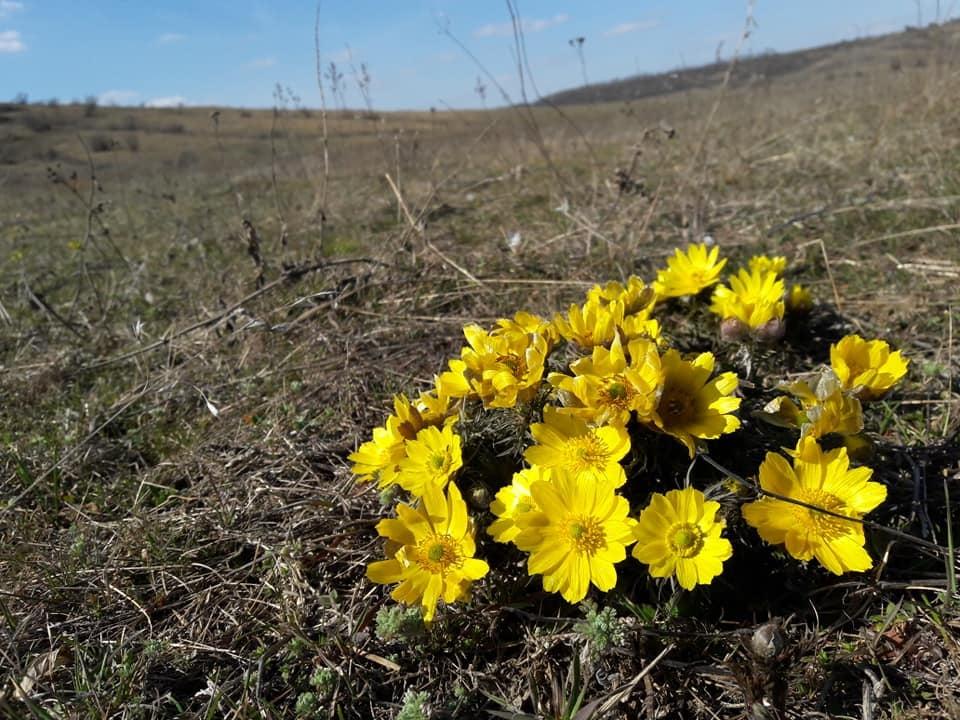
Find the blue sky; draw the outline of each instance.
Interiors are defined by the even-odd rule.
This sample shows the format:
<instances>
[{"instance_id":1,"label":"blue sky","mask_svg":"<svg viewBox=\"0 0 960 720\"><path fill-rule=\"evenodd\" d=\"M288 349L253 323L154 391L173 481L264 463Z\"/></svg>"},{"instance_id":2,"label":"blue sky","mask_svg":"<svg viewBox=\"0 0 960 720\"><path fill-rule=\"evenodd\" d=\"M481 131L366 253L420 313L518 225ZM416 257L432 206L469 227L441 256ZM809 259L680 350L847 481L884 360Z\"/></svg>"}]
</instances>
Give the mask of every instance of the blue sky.
<instances>
[{"instance_id":1,"label":"blue sky","mask_svg":"<svg viewBox=\"0 0 960 720\"><path fill-rule=\"evenodd\" d=\"M314 34L317 3L306 0L168 0L157 2L135 0L0 0L0 101L24 92L33 100L99 97L103 103L273 106L275 84L290 88L306 106L318 106ZM367 65L371 79L370 95L378 109L480 107L481 100L475 89L481 70L439 27L445 26L517 100L519 93L507 5L503 0L320 0L320 52L325 70L333 60L344 74L346 106L363 106L349 66ZM591 82L713 61L721 43L724 58L732 52L744 23L747 0L552 0L517 0L524 25L528 59L538 88L543 94L582 83L582 66L570 39L582 36L586 75ZM755 26L747 51L787 50L898 30L918 20L918 3L914 0L756 0ZM942 16L960 13L960 0L919 0L919 13L924 23L933 21L939 4ZM499 94L487 79L487 105L499 104ZM326 84L328 106L340 105Z\"/></svg>"}]
</instances>

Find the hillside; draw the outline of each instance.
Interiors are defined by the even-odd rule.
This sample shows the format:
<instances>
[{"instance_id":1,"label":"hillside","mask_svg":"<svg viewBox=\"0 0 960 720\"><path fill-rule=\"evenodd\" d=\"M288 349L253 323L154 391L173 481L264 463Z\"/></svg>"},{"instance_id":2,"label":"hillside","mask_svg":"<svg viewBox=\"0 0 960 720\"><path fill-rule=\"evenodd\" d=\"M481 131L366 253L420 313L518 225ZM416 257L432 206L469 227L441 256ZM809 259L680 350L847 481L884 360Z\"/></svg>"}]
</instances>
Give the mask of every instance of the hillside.
<instances>
[{"instance_id":1,"label":"hillside","mask_svg":"<svg viewBox=\"0 0 960 720\"><path fill-rule=\"evenodd\" d=\"M833 82L844 76L862 74L877 67L899 73L925 67L937 57L946 53L954 61L960 34L960 20L921 28L909 28L901 32L843 42L785 53L771 52L739 57L730 75L730 86L737 87L751 85L768 86L770 82L792 75L817 75L825 82ZM636 76L564 90L544 97L541 102L564 105L635 100L678 92L719 86L731 65L729 57L717 62L693 68L679 68L663 73Z\"/></svg>"}]
</instances>

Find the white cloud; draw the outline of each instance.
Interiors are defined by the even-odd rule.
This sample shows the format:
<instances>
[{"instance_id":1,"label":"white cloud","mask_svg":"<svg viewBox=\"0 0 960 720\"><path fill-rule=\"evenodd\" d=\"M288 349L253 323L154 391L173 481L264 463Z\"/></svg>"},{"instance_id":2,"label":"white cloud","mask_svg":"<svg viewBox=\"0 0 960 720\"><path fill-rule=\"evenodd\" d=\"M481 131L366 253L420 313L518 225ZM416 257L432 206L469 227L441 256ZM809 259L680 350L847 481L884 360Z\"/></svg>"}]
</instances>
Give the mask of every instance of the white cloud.
<instances>
[{"instance_id":1,"label":"white cloud","mask_svg":"<svg viewBox=\"0 0 960 720\"><path fill-rule=\"evenodd\" d=\"M248 63L247 62L247 67L253 69L264 69L272 67L277 64L277 59L273 57L264 57L255 59Z\"/></svg>"},{"instance_id":2,"label":"white cloud","mask_svg":"<svg viewBox=\"0 0 960 720\"><path fill-rule=\"evenodd\" d=\"M13 13L24 9L24 4L16 0L0 0L0 18L4 17Z\"/></svg>"},{"instance_id":3,"label":"white cloud","mask_svg":"<svg viewBox=\"0 0 960 720\"><path fill-rule=\"evenodd\" d=\"M562 13L549 18L528 20L526 19L521 20L521 27L524 33L536 33L557 25L563 24L569 20L569 15ZM512 23L502 23L500 24L490 24L484 25L476 29L473 34L476 38L491 37L507 37L512 36L514 30Z\"/></svg>"},{"instance_id":4,"label":"white cloud","mask_svg":"<svg viewBox=\"0 0 960 720\"><path fill-rule=\"evenodd\" d=\"M137 91L123 90L109 90L98 95L98 103L105 105L119 105L126 106L136 104L139 99L140 95Z\"/></svg>"},{"instance_id":5,"label":"white cloud","mask_svg":"<svg viewBox=\"0 0 960 720\"><path fill-rule=\"evenodd\" d=\"M169 96L167 97L161 97L150 99L145 103L146 107L157 108L172 108L187 104L186 98L182 96Z\"/></svg>"},{"instance_id":6,"label":"white cloud","mask_svg":"<svg viewBox=\"0 0 960 720\"><path fill-rule=\"evenodd\" d=\"M175 44L186 40L187 36L181 33L170 32L168 33L164 33L158 36L156 42L160 45L166 45Z\"/></svg>"},{"instance_id":7,"label":"white cloud","mask_svg":"<svg viewBox=\"0 0 960 720\"><path fill-rule=\"evenodd\" d=\"M621 23L611 28L602 34L606 37L616 36L641 31L652 29L659 25L659 21L655 20L644 20L646 21L628 22Z\"/></svg>"},{"instance_id":8,"label":"white cloud","mask_svg":"<svg viewBox=\"0 0 960 720\"><path fill-rule=\"evenodd\" d=\"M19 31L11 30L9 31L0 31L0 54L12 54L22 52L26 50L26 46L22 41Z\"/></svg>"}]
</instances>

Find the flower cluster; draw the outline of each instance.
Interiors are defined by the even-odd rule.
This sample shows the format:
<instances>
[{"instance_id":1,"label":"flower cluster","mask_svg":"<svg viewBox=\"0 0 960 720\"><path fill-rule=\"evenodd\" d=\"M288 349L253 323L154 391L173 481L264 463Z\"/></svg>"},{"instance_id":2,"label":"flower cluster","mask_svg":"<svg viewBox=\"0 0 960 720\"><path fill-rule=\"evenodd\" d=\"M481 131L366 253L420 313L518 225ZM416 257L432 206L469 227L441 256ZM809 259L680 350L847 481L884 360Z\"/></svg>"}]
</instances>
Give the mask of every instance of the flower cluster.
<instances>
[{"instance_id":1,"label":"flower cluster","mask_svg":"<svg viewBox=\"0 0 960 720\"><path fill-rule=\"evenodd\" d=\"M858 335L848 335L830 347L831 364L813 375L779 386L799 400L799 407L787 396L776 397L764 408L766 420L800 429L800 439L792 454L792 467L782 455L769 452L759 471L760 488L768 495L742 507L742 513L747 523L756 528L763 539L771 544L783 544L790 555L800 560L815 558L833 574L872 568L872 560L864 548L865 540L860 519L886 499L886 487L870 480L873 471L865 466L850 470L848 448L855 450L870 442L862 435L864 424L861 400L879 399L906 375L908 364L899 351L891 353L888 344L881 340L866 341ZM843 446L828 452L823 451L817 442L830 435L843 437Z\"/></svg>"},{"instance_id":2,"label":"flower cluster","mask_svg":"<svg viewBox=\"0 0 960 720\"><path fill-rule=\"evenodd\" d=\"M810 312L811 294L799 285L785 290L786 258L759 256L718 286L726 261L715 246L697 245L674 252L651 285L636 277L593 287L582 301L550 320L525 312L497 320L490 330L471 324L463 328L466 344L435 379L434 387L413 401L400 394L394 401L394 413L350 457L356 478L387 488L398 486L411 497L376 526L384 540L385 559L370 564L367 576L376 583L396 585L391 596L402 603L421 605L425 620L433 619L439 602L452 603L469 597L471 584L491 571L476 555L478 542L510 543L525 554L528 575L541 576L543 588L574 604L585 598L591 586L602 592L618 584L617 566L631 554L653 578L673 578L685 590L713 582L734 550L723 534L733 506L725 506L690 484L656 493L637 461L660 435L677 442L690 458L707 449L707 442L739 430L739 378L733 371L717 372L718 358L710 351L687 354L672 346L656 314L681 298L697 298L714 285L709 309L720 316L721 336L728 340L751 337L770 342L783 336L786 315ZM817 441L832 434L854 437L864 429L860 401L880 396L906 373L906 361L884 343L850 336L831 348L831 367L781 387L788 394L767 403L766 417L801 432L792 461L771 452L760 468L761 497L742 506L742 515L767 543L783 544L794 558L816 559L833 573L870 567L860 518L885 499L885 487L870 480L869 468L852 468L845 448L824 452ZM472 520L458 485L467 465L470 479L485 473L483 446L475 439L477 422L500 413L524 420L522 446L514 456L496 455L509 482L498 487L485 513ZM492 518L481 537L476 524L483 516ZM632 508L627 498L647 497L643 507Z\"/></svg>"}]
</instances>

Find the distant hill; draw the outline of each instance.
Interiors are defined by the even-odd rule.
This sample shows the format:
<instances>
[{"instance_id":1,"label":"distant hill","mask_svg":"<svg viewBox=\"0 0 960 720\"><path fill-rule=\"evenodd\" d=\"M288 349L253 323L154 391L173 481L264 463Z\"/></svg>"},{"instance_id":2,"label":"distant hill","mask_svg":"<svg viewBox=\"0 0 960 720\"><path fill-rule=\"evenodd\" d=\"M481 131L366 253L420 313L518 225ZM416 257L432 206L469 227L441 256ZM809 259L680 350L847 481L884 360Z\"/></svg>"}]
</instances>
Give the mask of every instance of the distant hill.
<instances>
[{"instance_id":1,"label":"distant hill","mask_svg":"<svg viewBox=\"0 0 960 720\"><path fill-rule=\"evenodd\" d=\"M960 20L918 28L909 27L900 32L848 41L785 53L769 52L740 57L730 78L733 87L773 80L792 74L814 71L825 74L862 69L866 66L884 65L895 71L903 68L928 64L932 53L939 50L948 51L952 61L956 59L960 34ZM546 96L540 102L564 105L633 100L700 88L708 88L720 85L730 65L730 58L710 64L691 68L681 68L658 74L646 74L568 89Z\"/></svg>"}]
</instances>

